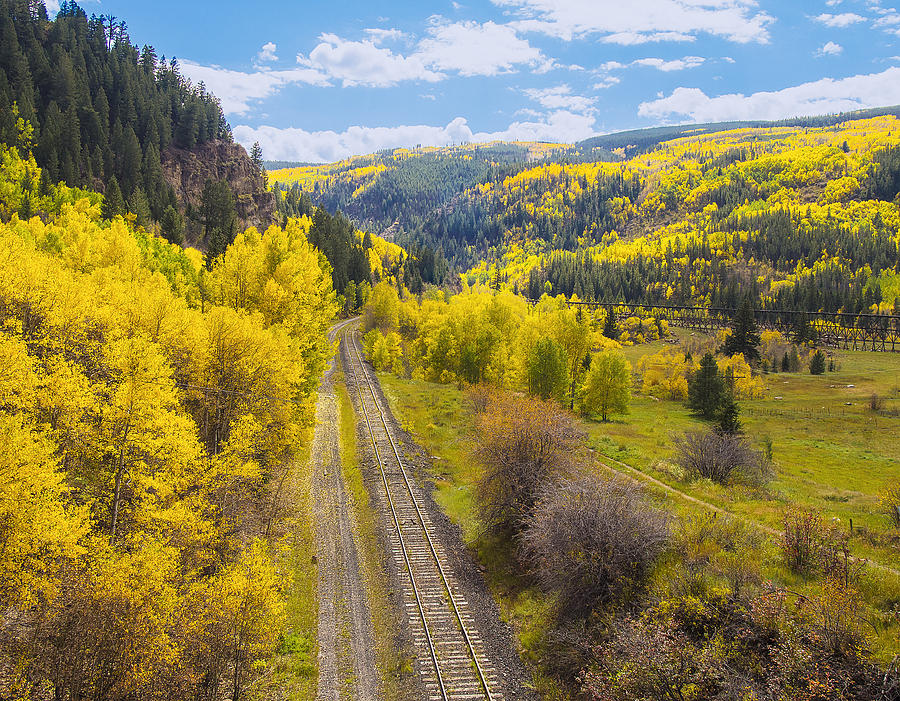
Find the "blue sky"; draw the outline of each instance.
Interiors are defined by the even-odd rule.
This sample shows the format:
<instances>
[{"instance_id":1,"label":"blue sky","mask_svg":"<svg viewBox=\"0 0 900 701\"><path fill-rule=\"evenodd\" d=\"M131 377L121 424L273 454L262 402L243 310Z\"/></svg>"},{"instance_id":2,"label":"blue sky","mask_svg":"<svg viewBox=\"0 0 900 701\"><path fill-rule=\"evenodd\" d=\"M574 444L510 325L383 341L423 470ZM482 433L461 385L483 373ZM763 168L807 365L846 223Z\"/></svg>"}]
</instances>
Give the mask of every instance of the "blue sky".
<instances>
[{"instance_id":1,"label":"blue sky","mask_svg":"<svg viewBox=\"0 0 900 701\"><path fill-rule=\"evenodd\" d=\"M184 74L219 95L237 140L248 146L258 139L266 158L321 162L395 146L435 145L496 139L574 142L598 134L654 125L738 119L776 119L900 103L900 13L889 0L823 0L804 2L729 0L431 0L383 3L353 0L290 2L92 0L83 3L86 12L112 14L126 21L135 44L149 43L167 57L177 56Z\"/></svg>"}]
</instances>

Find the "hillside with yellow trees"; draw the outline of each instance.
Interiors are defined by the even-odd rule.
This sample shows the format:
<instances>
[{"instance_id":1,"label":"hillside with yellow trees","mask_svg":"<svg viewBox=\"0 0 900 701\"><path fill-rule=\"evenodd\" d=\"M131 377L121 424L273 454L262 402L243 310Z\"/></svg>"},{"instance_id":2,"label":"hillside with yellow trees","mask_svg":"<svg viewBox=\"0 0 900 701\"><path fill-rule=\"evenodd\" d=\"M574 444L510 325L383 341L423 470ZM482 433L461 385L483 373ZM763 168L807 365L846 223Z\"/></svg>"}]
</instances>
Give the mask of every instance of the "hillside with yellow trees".
<instances>
[{"instance_id":1,"label":"hillside with yellow trees","mask_svg":"<svg viewBox=\"0 0 900 701\"><path fill-rule=\"evenodd\" d=\"M336 310L329 265L307 239L310 219L291 219L285 228L247 229L221 256L204 268L200 254L171 244L136 225L132 216L102 219L100 195L48 183L29 153L0 145L0 495L0 599L2 606L0 694L7 698L191 698L238 697L282 641L296 476L295 459L310 442L316 383L330 351L325 329Z\"/></svg>"},{"instance_id":2,"label":"hillside with yellow trees","mask_svg":"<svg viewBox=\"0 0 900 701\"><path fill-rule=\"evenodd\" d=\"M748 291L760 306L833 311L891 310L900 291L896 276L900 219L896 198L900 188L900 119L890 113L865 118L805 120L800 126L768 125L740 128L672 128L673 138L636 132L617 140L607 137L571 147L547 147L523 158L499 147L437 150L427 154L393 152L325 166L273 172L273 177L314 202L345 211L354 221L365 222L407 247L413 258L439 261L420 267L423 282L454 284L453 270L468 270L468 284L494 282L537 299L545 290L585 299L653 303L706 304L733 308Z\"/></svg>"}]
</instances>

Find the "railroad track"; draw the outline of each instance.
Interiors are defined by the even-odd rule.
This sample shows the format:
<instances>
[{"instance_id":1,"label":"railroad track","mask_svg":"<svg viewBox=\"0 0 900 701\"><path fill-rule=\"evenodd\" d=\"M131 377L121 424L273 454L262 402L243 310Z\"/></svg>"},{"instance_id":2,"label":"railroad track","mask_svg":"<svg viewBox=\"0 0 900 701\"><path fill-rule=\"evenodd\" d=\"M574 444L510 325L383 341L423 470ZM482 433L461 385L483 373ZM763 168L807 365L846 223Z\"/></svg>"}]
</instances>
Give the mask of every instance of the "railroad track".
<instances>
[{"instance_id":1,"label":"railroad track","mask_svg":"<svg viewBox=\"0 0 900 701\"><path fill-rule=\"evenodd\" d=\"M345 335L350 360L347 374L353 379L384 490L376 499L377 505L384 510L391 525L388 541L395 564L401 575L405 611L417 657L416 664L429 700L440 701L479 699L502 701L501 684L498 674L485 653L483 643L474 624L474 620L440 543L433 535L434 530L423 502L421 490L412 482L388 423L385 410L375 391L369 368L362 358L356 332Z\"/></svg>"}]
</instances>

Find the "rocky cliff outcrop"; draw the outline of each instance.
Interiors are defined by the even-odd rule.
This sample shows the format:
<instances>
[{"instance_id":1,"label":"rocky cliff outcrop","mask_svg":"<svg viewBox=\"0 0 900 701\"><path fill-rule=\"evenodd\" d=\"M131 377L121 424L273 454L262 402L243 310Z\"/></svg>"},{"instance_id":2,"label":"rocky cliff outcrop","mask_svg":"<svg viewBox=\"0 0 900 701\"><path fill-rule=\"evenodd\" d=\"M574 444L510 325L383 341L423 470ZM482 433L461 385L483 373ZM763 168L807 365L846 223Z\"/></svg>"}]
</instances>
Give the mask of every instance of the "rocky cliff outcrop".
<instances>
[{"instance_id":1,"label":"rocky cliff outcrop","mask_svg":"<svg viewBox=\"0 0 900 701\"><path fill-rule=\"evenodd\" d=\"M204 187L208 179L226 181L235 195L236 211L243 227L252 225L261 229L267 227L275 218L275 195L266 189L264 179L257 171L244 148L237 144L220 140L208 142L189 150L170 146L160 155L165 179L173 186L182 206L190 205L195 209L199 208Z\"/></svg>"}]
</instances>

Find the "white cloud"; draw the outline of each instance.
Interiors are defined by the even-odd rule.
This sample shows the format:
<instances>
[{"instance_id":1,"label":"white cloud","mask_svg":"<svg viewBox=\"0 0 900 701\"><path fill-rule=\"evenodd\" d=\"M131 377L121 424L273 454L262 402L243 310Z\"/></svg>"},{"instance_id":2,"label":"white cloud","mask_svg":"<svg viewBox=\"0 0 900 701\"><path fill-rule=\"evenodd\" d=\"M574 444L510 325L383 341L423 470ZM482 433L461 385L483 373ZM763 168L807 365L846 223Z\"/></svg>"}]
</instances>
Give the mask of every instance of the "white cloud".
<instances>
[{"instance_id":1,"label":"white cloud","mask_svg":"<svg viewBox=\"0 0 900 701\"><path fill-rule=\"evenodd\" d=\"M440 18L433 18L426 37L419 44L415 56L434 69L457 71L463 76L484 75L493 75L512 72L516 65L529 65L540 71L548 70L552 65L537 48L532 47L527 40L520 38L511 26L497 24L490 21L482 24L475 22L448 22Z\"/></svg>"},{"instance_id":2,"label":"white cloud","mask_svg":"<svg viewBox=\"0 0 900 701\"><path fill-rule=\"evenodd\" d=\"M523 92L531 99L537 102L543 107L550 110L572 110L588 114L594 110L594 99L572 94L572 88L568 85L558 86L540 89L527 89Z\"/></svg>"},{"instance_id":3,"label":"white cloud","mask_svg":"<svg viewBox=\"0 0 900 701\"><path fill-rule=\"evenodd\" d=\"M606 89L610 88L620 83L621 79L615 76L606 76L597 83L593 84L593 89L597 90Z\"/></svg>"},{"instance_id":4,"label":"white cloud","mask_svg":"<svg viewBox=\"0 0 900 701\"><path fill-rule=\"evenodd\" d=\"M537 72L545 72L553 67L553 63L527 41L519 37L513 28L491 22L449 22L440 17L432 17L426 35L409 55L403 55L378 45L384 40L401 38L403 34L397 30L367 29L370 38L359 41L346 40L331 33L321 35L319 44L307 56L299 55L297 60L301 65L318 70L346 86L389 87L405 81L436 82L447 77L447 72L455 72L463 76L492 75L512 72L518 65L527 65Z\"/></svg>"},{"instance_id":5,"label":"white cloud","mask_svg":"<svg viewBox=\"0 0 900 701\"><path fill-rule=\"evenodd\" d=\"M59 12L60 8L59 0L45 0L45 5L48 15L51 19L55 17Z\"/></svg>"},{"instance_id":6,"label":"white cloud","mask_svg":"<svg viewBox=\"0 0 900 701\"><path fill-rule=\"evenodd\" d=\"M835 42L829 41L816 51L815 55L820 57L825 56L835 56L840 55L843 51L843 47Z\"/></svg>"},{"instance_id":7,"label":"white cloud","mask_svg":"<svg viewBox=\"0 0 900 701\"><path fill-rule=\"evenodd\" d=\"M465 118L457 117L445 126L412 125L389 127L374 127L352 126L343 132L327 131L310 132L297 128L281 129L269 126L253 127L242 125L234 127L234 139L248 147L258 141L269 159L311 162L330 162L351 156L390 148L409 147L419 144L433 146L501 140L508 141L553 141L572 142L587 138L595 134L593 116L573 113L566 110L559 110L531 121L516 121L502 131L473 133Z\"/></svg>"},{"instance_id":8,"label":"white cloud","mask_svg":"<svg viewBox=\"0 0 900 701\"><path fill-rule=\"evenodd\" d=\"M833 28L843 28L860 22L864 22L866 18L854 13L845 13L837 14L823 13L814 18L816 21Z\"/></svg>"},{"instance_id":9,"label":"white cloud","mask_svg":"<svg viewBox=\"0 0 900 701\"><path fill-rule=\"evenodd\" d=\"M374 43L379 44L388 41L396 41L405 37L405 33L400 30L396 29L369 28L364 30Z\"/></svg>"},{"instance_id":10,"label":"white cloud","mask_svg":"<svg viewBox=\"0 0 900 701\"><path fill-rule=\"evenodd\" d=\"M900 14L892 8L889 10L883 10L883 15L876 20L875 19L874 26L882 29L890 33L900 35Z\"/></svg>"},{"instance_id":11,"label":"white cloud","mask_svg":"<svg viewBox=\"0 0 900 701\"><path fill-rule=\"evenodd\" d=\"M656 69L663 72L669 72L682 70L697 67L703 64L706 60L702 57L696 56L685 56L683 59L667 60L659 58L644 58L633 61L631 65L655 68Z\"/></svg>"},{"instance_id":12,"label":"white cloud","mask_svg":"<svg viewBox=\"0 0 900 701\"><path fill-rule=\"evenodd\" d=\"M603 37L602 41L606 43L612 43L627 46L643 44L645 43L669 41L674 42L692 42L696 40L693 35L681 32L656 32L650 33L628 32L617 32Z\"/></svg>"},{"instance_id":13,"label":"white cloud","mask_svg":"<svg viewBox=\"0 0 900 701\"><path fill-rule=\"evenodd\" d=\"M249 73L227 69L214 65L207 66L187 60L180 60L179 65L182 73L196 84L203 82L209 91L216 95L221 101L223 109L227 114L246 114L250 109L250 103L267 98L289 84L329 85L327 76L317 70L306 68L273 71L267 70Z\"/></svg>"},{"instance_id":14,"label":"white cloud","mask_svg":"<svg viewBox=\"0 0 900 701\"><path fill-rule=\"evenodd\" d=\"M900 68L892 67L880 73L854 76L842 79L827 78L771 92L760 92L749 95L732 94L710 97L698 88L678 87L669 96L639 104L639 116L664 121L689 119L698 122L758 119L763 120L775 120L797 116L836 113L900 103Z\"/></svg>"},{"instance_id":15,"label":"white cloud","mask_svg":"<svg viewBox=\"0 0 900 701\"><path fill-rule=\"evenodd\" d=\"M393 53L390 49L378 47L373 40L353 41L345 40L333 34L327 33L320 36L320 42L310 53L308 58L298 54L297 60L299 64L323 73L342 82L344 86L364 86L385 87L409 80L423 80L429 82L435 82L442 79L443 75L427 68L423 60L417 56L407 57Z\"/></svg>"},{"instance_id":16,"label":"white cloud","mask_svg":"<svg viewBox=\"0 0 900 701\"><path fill-rule=\"evenodd\" d=\"M643 0L639 2L622 2L618 0L491 0L496 5L509 8L520 18L515 24L521 30L541 32L567 40L591 34L606 34L608 39L620 43L639 43L643 41L664 41L681 40L701 34L709 34L740 43L754 42L767 43L769 39L768 26L774 20L769 14L758 10L755 0Z\"/></svg>"},{"instance_id":17,"label":"white cloud","mask_svg":"<svg viewBox=\"0 0 900 701\"><path fill-rule=\"evenodd\" d=\"M273 42L266 42L257 55L257 61L261 63L264 62L270 62L277 61L278 58L276 53L277 45Z\"/></svg>"},{"instance_id":18,"label":"white cloud","mask_svg":"<svg viewBox=\"0 0 900 701\"><path fill-rule=\"evenodd\" d=\"M698 67L706 62L705 57L695 56L685 56L680 59L667 60L655 57L642 58L634 60L627 64L616 61L609 61L600 65L594 73L600 77L599 82L594 85L594 89L605 89L613 86L621 82L620 78L609 74L612 72L637 66L651 68L664 72L673 72Z\"/></svg>"}]
</instances>

